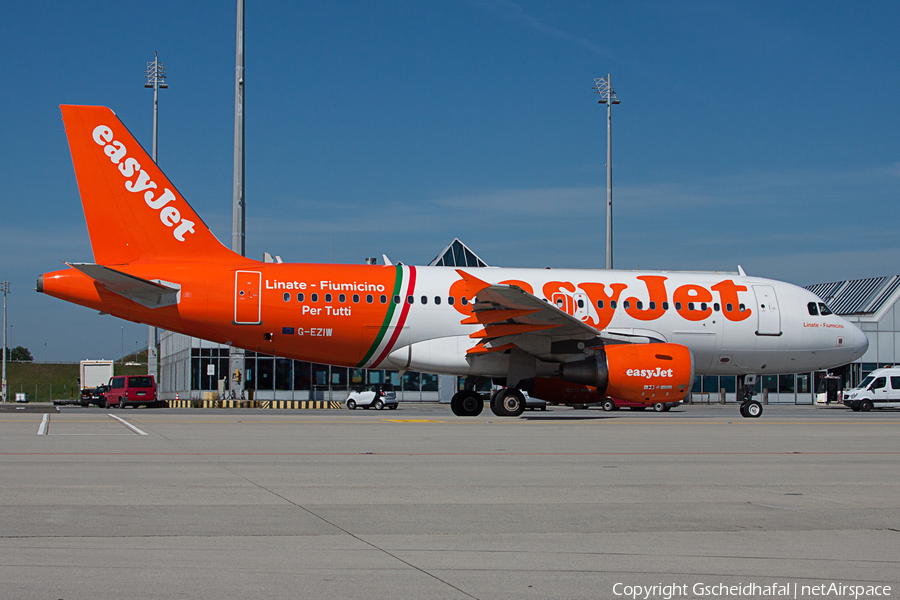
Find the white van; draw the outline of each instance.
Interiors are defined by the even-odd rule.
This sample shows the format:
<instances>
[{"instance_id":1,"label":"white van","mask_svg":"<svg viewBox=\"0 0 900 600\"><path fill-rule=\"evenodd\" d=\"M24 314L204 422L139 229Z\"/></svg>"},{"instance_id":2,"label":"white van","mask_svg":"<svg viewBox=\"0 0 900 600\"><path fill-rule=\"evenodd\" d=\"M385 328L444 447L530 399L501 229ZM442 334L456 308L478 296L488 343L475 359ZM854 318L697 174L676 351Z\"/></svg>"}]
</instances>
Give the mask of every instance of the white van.
<instances>
[{"instance_id":1,"label":"white van","mask_svg":"<svg viewBox=\"0 0 900 600\"><path fill-rule=\"evenodd\" d=\"M889 367L875 370L862 381L859 386L845 393L843 403L854 411L869 411L875 408L900 408L900 367Z\"/></svg>"}]
</instances>

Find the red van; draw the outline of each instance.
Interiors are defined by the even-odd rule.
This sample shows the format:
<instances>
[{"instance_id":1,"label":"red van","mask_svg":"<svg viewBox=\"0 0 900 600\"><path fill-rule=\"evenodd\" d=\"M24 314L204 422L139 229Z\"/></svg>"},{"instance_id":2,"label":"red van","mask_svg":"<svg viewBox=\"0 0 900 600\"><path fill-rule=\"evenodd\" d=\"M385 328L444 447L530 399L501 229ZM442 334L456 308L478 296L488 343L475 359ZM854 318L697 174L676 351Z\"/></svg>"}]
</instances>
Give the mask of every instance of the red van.
<instances>
[{"instance_id":1,"label":"red van","mask_svg":"<svg viewBox=\"0 0 900 600\"><path fill-rule=\"evenodd\" d=\"M107 408L113 407L124 408L128 406L136 407L140 405L147 407L156 407L156 389L155 378L151 375L129 375L127 376L115 376L110 379L108 389L105 393Z\"/></svg>"}]
</instances>

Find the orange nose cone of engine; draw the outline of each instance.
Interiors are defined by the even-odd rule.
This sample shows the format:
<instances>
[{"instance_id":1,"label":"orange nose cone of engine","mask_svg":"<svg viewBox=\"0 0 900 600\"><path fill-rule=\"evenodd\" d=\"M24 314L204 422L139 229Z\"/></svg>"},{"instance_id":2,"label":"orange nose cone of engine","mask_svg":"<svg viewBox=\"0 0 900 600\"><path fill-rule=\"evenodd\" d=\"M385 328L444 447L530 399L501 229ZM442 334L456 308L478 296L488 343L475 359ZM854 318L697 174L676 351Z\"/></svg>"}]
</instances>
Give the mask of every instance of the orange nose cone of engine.
<instances>
[{"instance_id":1,"label":"orange nose cone of engine","mask_svg":"<svg viewBox=\"0 0 900 600\"><path fill-rule=\"evenodd\" d=\"M694 377L691 351L683 345L664 343L666 344L631 344L611 345L606 347L609 381L606 396L650 403L657 402L675 402L684 399L690 391Z\"/></svg>"}]
</instances>

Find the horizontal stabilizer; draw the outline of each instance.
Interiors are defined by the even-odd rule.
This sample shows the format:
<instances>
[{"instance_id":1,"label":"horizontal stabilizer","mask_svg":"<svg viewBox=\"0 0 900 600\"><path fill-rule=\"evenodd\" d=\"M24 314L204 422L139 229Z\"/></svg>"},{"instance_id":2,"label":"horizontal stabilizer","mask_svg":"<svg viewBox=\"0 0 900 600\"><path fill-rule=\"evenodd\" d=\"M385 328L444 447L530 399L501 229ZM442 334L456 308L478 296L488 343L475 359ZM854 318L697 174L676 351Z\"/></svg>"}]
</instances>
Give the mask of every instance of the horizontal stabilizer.
<instances>
[{"instance_id":1,"label":"horizontal stabilizer","mask_svg":"<svg viewBox=\"0 0 900 600\"><path fill-rule=\"evenodd\" d=\"M90 277L105 287L110 291L148 308L158 308L177 304L180 299L180 286L173 283L147 280L100 265L89 263L65 263Z\"/></svg>"}]
</instances>

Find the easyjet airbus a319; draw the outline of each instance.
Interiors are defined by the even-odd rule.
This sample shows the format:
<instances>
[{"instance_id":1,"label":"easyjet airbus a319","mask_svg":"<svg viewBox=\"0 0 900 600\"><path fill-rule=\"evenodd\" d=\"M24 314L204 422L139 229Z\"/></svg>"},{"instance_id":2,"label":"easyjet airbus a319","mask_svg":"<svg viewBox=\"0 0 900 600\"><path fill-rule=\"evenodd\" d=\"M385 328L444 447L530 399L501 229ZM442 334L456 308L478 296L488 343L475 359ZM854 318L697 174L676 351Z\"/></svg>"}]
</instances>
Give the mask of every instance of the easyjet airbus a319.
<instances>
[{"instance_id":1,"label":"easyjet airbus a319","mask_svg":"<svg viewBox=\"0 0 900 600\"><path fill-rule=\"evenodd\" d=\"M669 272L498 268L471 269L439 267L263 263L242 257L222 245L110 109L90 106L61 106L95 261L39 276L37 291L124 319L268 354L347 367L403 369L490 379L504 388L487 398L470 388L455 394L451 404L455 415L479 415L486 401L497 416L517 416L524 410L524 391L553 402L585 404L611 397L648 403L679 401L689 395L695 374L744 376L738 380L749 384L756 375L805 372L843 365L863 355L869 342L856 326L830 312L815 294L786 283L734 273ZM756 418L763 410L747 385L741 386L741 415Z\"/></svg>"}]
</instances>

